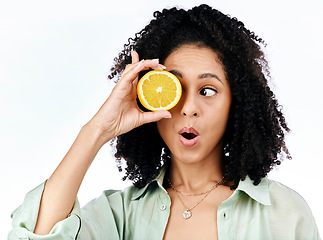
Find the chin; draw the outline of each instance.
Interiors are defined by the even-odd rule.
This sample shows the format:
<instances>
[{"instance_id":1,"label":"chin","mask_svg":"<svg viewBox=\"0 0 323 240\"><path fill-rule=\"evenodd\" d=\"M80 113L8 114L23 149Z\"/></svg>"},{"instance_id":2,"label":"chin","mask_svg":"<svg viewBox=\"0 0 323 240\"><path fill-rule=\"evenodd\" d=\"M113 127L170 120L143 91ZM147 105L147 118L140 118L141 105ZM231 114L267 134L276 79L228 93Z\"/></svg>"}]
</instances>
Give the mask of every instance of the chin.
<instances>
[{"instance_id":1,"label":"chin","mask_svg":"<svg viewBox=\"0 0 323 240\"><path fill-rule=\"evenodd\" d=\"M201 158L201 154L197 151L187 151L183 152L181 151L177 153L171 155L172 162L175 161L180 162L184 164L194 164L199 163L203 161L203 158Z\"/></svg>"}]
</instances>

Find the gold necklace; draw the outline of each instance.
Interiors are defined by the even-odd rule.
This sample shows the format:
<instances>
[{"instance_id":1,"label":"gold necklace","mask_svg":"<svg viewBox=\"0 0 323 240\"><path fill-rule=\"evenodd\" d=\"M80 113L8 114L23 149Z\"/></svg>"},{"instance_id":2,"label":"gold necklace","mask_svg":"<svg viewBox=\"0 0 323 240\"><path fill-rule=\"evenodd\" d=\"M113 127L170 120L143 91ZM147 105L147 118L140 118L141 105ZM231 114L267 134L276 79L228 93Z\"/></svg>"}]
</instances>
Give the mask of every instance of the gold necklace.
<instances>
[{"instance_id":1,"label":"gold necklace","mask_svg":"<svg viewBox=\"0 0 323 240\"><path fill-rule=\"evenodd\" d=\"M172 184L169 178L168 179L169 184L170 184L172 189L173 189L180 200L182 204L186 210L182 213L184 219L189 219L192 215L192 214L191 210L193 209L201 203L209 194L209 193L217 187L224 182L224 176L223 178L208 190L204 192L196 194L191 194L183 192L180 191L175 188ZM180 193L187 196L197 196L205 194L205 196L197 203L192 207L188 208L184 203L182 199L179 194Z\"/></svg>"},{"instance_id":2,"label":"gold necklace","mask_svg":"<svg viewBox=\"0 0 323 240\"><path fill-rule=\"evenodd\" d=\"M188 196L198 196L203 195L208 193L214 189L219 185L224 183L224 175L223 178L209 189L206 191L199 193L189 193L183 192L179 190L178 190L174 187L169 179L168 177L168 181L174 191L183 195Z\"/></svg>"}]
</instances>

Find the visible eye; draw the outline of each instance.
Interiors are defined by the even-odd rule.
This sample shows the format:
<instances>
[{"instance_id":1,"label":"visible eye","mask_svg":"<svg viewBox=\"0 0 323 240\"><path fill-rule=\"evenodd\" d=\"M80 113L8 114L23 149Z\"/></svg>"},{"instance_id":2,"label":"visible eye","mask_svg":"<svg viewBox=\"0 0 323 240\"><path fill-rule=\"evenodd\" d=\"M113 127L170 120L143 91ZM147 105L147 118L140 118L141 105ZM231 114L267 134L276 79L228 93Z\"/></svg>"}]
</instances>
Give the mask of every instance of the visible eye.
<instances>
[{"instance_id":1,"label":"visible eye","mask_svg":"<svg viewBox=\"0 0 323 240\"><path fill-rule=\"evenodd\" d=\"M203 96L211 96L215 95L218 91L215 89L208 87L206 87L200 90L200 94Z\"/></svg>"}]
</instances>

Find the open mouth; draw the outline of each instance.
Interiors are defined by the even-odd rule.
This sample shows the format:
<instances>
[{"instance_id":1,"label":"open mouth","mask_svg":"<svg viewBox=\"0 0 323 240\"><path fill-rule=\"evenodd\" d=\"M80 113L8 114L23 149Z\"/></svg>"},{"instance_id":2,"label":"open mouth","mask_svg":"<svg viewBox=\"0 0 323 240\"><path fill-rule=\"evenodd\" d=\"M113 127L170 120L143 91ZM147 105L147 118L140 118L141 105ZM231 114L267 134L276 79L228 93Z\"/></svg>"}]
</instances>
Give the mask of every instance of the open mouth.
<instances>
[{"instance_id":1,"label":"open mouth","mask_svg":"<svg viewBox=\"0 0 323 240\"><path fill-rule=\"evenodd\" d=\"M197 143L199 138L199 134L197 130L193 128L189 128L185 127L184 128L180 130L179 135L180 133L180 142L185 146L189 147L193 146Z\"/></svg>"},{"instance_id":2,"label":"open mouth","mask_svg":"<svg viewBox=\"0 0 323 240\"><path fill-rule=\"evenodd\" d=\"M193 133L189 133L185 132L181 134L184 138L190 140L196 137L197 137L197 135Z\"/></svg>"}]
</instances>

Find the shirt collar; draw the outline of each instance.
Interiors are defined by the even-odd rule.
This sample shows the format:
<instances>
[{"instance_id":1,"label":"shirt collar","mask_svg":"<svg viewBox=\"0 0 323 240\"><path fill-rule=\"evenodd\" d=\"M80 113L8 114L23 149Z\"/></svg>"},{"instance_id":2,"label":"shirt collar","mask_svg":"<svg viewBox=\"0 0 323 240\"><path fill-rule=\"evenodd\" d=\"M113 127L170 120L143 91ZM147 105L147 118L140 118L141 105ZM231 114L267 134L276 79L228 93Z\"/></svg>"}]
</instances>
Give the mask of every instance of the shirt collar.
<instances>
[{"instance_id":1,"label":"shirt collar","mask_svg":"<svg viewBox=\"0 0 323 240\"><path fill-rule=\"evenodd\" d=\"M161 169L160 173L157 176L157 177L147 184L142 188L137 191L137 193L133 194L132 200L136 200L140 198L147 190L151 184L155 184L157 183L160 188L167 192L163 187L163 181L165 176L166 170L166 166L163 166Z\"/></svg>"},{"instance_id":2,"label":"shirt collar","mask_svg":"<svg viewBox=\"0 0 323 240\"><path fill-rule=\"evenodd\" d=\"M251 198L260 203L264 205L271 205L269 190L268 180L267 178L263 178L260 183L256 186L254 185L252 180L251 180L248 175L245 180L240 182L238 186L237 190L241 191L245 193Z\"/></svg>"},{"instance_id":3,"label":"shirt collar","mask_svg":"<svg viewBox=\"0 0 323 240\"><path fill-rule=\"evenodd\" d=\"M245 193L250 197L256 201L264 205L271 205L270 198L268 182L269 181L265 178L264 177L256 187L251 180L248 175L245 180L240 182L238 186L237 191L241 191ZM154 179L149 183L147 185L140 189L133 195L132 200L136 200L140 198L147 190L150 185L154 183L155 184L157 183L159 187L165 191L166 193L166 191L163 187L163 183L166 171L166 167L164 166L161 170L157 177Z\"/></svg>"}]
</instances>

